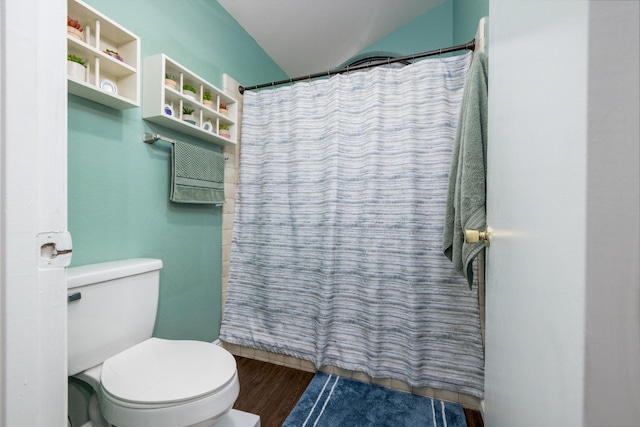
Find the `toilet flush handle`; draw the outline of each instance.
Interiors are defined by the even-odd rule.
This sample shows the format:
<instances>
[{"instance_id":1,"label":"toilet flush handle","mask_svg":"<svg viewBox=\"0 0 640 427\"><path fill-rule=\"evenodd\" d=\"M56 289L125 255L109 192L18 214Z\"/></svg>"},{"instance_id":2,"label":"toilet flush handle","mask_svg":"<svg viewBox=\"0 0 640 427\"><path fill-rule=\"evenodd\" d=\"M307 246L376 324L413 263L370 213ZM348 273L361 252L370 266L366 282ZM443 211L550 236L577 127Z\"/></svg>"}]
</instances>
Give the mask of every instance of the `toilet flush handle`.
<instances>
[{"instance_id":1,"label":"toilet flush handle","mask_svg":"<svg viewBox=\"0 0 640 427\"><path fill-rule=\"evenodd\" d=\"M69 294L68 297L68 303L76 301L81 299L81 292L74 292L76 293Z\"/></svg>"}]
</instances>

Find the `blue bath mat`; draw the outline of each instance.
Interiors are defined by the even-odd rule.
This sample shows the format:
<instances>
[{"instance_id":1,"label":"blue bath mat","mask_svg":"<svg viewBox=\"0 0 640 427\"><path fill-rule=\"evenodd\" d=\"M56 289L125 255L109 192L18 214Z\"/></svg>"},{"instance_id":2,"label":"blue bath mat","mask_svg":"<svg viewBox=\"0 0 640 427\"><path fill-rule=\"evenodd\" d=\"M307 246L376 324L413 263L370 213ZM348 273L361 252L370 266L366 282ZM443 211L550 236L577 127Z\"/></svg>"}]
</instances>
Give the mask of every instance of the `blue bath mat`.
<instances>
[{"instance_id":1,"label":"blue bath mat","mask_svg":"<svg viewBox=\"0 0 640 427\"><path fill-rule=\"evenodd\" d=\"M398 427L467 427L463 408L458 404L450 403L393 390L379 386L321 372L317 372L295 407L284 422L283 427L335 427L339 426L352 427L379 426Z\"/></svg>"}]
</instances>

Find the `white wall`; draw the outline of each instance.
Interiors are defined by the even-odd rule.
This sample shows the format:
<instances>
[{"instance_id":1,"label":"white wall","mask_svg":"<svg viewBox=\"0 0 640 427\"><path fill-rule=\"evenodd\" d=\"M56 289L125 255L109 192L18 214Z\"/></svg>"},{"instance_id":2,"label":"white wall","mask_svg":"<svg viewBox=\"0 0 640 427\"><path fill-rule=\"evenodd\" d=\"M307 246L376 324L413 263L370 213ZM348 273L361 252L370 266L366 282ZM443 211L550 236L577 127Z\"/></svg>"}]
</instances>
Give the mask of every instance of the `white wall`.
<instances>
[{"instance_id":1,"label":"white wall","mask_svg":"<svg viewBox=\"0 0 640 427\"><path fill-rule=\"evenodd\" d=\"M640 336L639 229L640 216L638 104L638 2L543 1L490 0L490 42L488 198L488 221L496 231L487 255L485 424L489 426L637 426L640 419Z\"/></svg>"},{"instance_id":2,"label":"white wall","mask_svg":"<svg viewBox=\"0 0 640 427\"><path fill-rule=\"evenodd\" d=\"M640 68L640 1L609 1L590 3L589 11L588 150L587 176L586 323L585 406L585 424L591 426L640 426Z\"/></svg>"}]
</instances>

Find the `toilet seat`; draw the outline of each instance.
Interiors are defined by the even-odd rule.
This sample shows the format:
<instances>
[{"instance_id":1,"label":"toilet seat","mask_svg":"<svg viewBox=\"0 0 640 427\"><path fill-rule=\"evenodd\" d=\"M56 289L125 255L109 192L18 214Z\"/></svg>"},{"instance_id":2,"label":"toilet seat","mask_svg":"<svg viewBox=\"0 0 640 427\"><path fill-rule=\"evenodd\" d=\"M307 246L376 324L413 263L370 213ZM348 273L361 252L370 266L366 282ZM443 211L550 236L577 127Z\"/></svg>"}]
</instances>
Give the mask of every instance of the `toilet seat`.
<instances>
[{"instance_id":1,"label":"toilet seat","mask_svg":"<svg viewBox=\"0 0 640 427\"><path fill-rule=\"evenodd\" d=\"M159 406L169 406L195 400L215 393L230 383L236 375L236 363L234 357L220 346L205 342L184 340L179 341L151 338L106 360L103 364L101 376L101 387L110 399L119 402L124 406L136 407Z\"/></svg>"},{"instance_id":2,"label":"toilet seat","mask_svg":"<svg viewBox=\"0 0 640 427\"><path fill-rule=\"evenodd\" d=\"M227 351L218 345L196 341L176 341L151 338L105 361L100 368L99 398L102 414L112 424L121 427L138 427L142 425L152 425L156 427L169 427L199 425L206 425L227 413L232 407L239 393L239 386L235 358ZM81 379L89 375L86 370Z\"/></svg>"}]
</instances>

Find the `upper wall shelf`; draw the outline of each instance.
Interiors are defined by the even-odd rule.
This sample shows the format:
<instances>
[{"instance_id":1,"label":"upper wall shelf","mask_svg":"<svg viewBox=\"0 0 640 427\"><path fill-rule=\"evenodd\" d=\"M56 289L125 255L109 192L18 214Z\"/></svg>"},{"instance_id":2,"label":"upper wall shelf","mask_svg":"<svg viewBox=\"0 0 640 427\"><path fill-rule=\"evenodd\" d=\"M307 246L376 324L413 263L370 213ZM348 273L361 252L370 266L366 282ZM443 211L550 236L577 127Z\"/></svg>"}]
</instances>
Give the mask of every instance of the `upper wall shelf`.
<instances>
[{"instance_id":1,"label":"upper wall shelf","mask_svg":"<svg viewBox=\"0 0 640 427\"><path fill-rule=\"evenodd\" d=\"M237 115L237 107L236 100L216 87L163 54L158 54L144 59L143 97L142 114L143 118L189 135L223 146L236 143L237 139L236 119ZM185 117L183 108L193 110L192 117ZM197 92L193 93L184 89L185 85L191 86ZM206 93L211 95L210 102L204 98ZM167 80L165 76L172 76L175 80Z\"/></svg>"},{"instance_id":2,"label":"upper wall shelf","mask_svg":"<svg viewBox=\"0 0 640 427\"><path fill-rule=\"evenodd\" d=\"M140 38L80 0L67 0L68 18L78 22L82 32L68 26L67 42L68 54L76 56L86 61L87 66L84 70L68 60L68 92L119 110L137 107L140 105L140 80L139 76L140 60Z\"/></svg>"}]
</instances>

